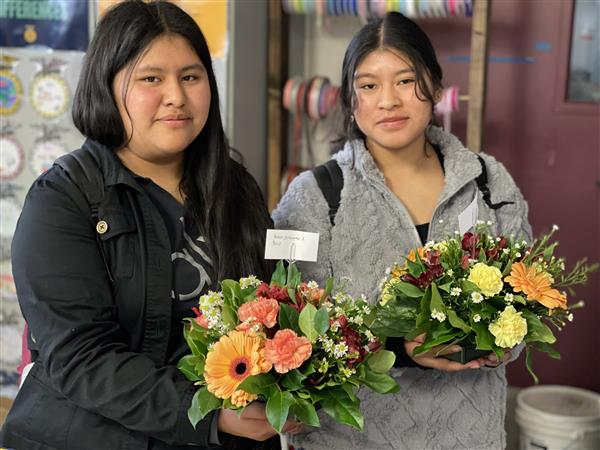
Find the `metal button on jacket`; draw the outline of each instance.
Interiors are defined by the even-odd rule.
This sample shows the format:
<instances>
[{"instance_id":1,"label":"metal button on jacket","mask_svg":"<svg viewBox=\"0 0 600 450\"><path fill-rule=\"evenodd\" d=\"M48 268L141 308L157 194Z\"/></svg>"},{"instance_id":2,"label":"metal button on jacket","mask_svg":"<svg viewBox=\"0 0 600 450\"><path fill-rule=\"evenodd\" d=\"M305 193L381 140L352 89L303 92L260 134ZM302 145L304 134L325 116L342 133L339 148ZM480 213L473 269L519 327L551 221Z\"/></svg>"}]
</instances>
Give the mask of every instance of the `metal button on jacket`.
<instances>
[{"instance_id":1,"label":"metal button on jacket","mask_svg":"<svg viewBox=\"0 0 600 450\"><path fill-rule=\"evenodd\" d=\"M102 220L99 220L96 226L96 230L98 234L105 234L108 230L108 224L106 221Z\"/></svg>"}]
</instances>

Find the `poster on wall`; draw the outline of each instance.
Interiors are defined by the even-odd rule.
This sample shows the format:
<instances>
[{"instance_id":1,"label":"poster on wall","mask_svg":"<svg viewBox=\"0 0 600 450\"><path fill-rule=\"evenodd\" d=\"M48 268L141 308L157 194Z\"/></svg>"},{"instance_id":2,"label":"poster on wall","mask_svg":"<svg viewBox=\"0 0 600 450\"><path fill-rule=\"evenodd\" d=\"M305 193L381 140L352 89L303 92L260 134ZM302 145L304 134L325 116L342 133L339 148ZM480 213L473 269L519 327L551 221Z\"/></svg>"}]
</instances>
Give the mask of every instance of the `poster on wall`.
<instances>
[{"instance_id":1,"label":"poster on wall","mask_svg":"<svg viewBox=\"0 0 600 450\"><path fill-rule=\"evenodd\" d=\"M41 46L57 50L73 50L86 51L89 37L88 22L88 1L60 0L1 0L0 5L0 47L12 47Z\"/></svg>"}]
</instances>

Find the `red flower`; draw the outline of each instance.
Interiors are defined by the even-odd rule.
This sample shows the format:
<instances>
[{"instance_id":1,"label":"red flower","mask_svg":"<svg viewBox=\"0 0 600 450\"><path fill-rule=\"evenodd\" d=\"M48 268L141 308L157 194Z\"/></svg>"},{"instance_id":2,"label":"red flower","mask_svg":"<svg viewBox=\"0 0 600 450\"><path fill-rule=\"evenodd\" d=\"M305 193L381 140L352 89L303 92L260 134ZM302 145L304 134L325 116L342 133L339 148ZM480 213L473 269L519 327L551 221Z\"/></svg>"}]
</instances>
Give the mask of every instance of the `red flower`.
<instances>
[{"instance_id":1,"label":"red flower","mask_svg":"<svg viewBox=\"0 0 600 450\"><path fill-rule=\"evenodd\" d=\"M476 247L479 241L479 235L470 232L465 233L461 242L462 248L465 251L469 252L472 259L477 259L479 255L479 251Z\"/></svg>"},{"instance_id":2,"label":"red flower","mask_svg":"<svg viewBox=\"0 0 600 450\"><path fill-rule=\"evenodd\" d=\"M463 255L461 258L460 264L462 268L466 270L468 268L469 264L469 255Z\"/></svg>"},{"instance_id":3,"label":"red flower","mask_svg":"<svg viewBox=\"0 0 600 450\"><path fill-rule=\"evenodd\" d=\"M498 255L498 249L494 247L486 251L486 256L489 258L495 259Z\"/></svg>"}]
</instances>

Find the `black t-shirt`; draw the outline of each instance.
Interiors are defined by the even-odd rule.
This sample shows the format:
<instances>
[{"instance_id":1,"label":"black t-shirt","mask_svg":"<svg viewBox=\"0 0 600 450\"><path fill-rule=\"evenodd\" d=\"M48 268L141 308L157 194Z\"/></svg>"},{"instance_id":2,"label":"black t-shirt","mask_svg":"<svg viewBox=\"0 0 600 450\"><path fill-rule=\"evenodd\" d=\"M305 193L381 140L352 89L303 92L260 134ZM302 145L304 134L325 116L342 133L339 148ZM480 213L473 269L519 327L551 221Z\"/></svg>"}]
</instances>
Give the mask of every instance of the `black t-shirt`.
<instances>
[{"instance_id":1,"label":"black t-shirt","mask_svg":"<svg viewBox=\"0 0 600 450\"><path fill-rule=\"evenodd\" d=\"M184 207L171 195L151 180L138 178L138 180L162 216L171 243L172 277L172 289L171 293L172 309L172 320L168 351L168 364L176 365L180 358L190 352L183 336L183 318L195 316L191 308L198 305L199 296L205 293L214 284L211 276L212 268L212 262L208 254L207 244L197 228L185 222L184 217Z\"/></svg>"}]
</instances>

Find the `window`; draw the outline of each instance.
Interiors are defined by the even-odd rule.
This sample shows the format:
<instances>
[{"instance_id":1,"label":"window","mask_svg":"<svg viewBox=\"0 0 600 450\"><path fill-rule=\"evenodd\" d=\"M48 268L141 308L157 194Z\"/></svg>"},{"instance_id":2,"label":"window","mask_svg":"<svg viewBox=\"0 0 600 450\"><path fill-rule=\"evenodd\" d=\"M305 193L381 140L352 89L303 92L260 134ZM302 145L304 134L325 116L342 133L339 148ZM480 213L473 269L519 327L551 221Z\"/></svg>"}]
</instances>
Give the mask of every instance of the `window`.
<instances>
[{"instance_id":1,"label":"window","mask_svg":"<svg viewBox=\"0 0 600 450\"><path fill-rule=\"evenodd\" d=\"M573 23L571 39L567 99L570 102L583 102L600 103L600 23L599 3L587 0L575 0L574 5Z\"/></svg>"}]
</instances>

